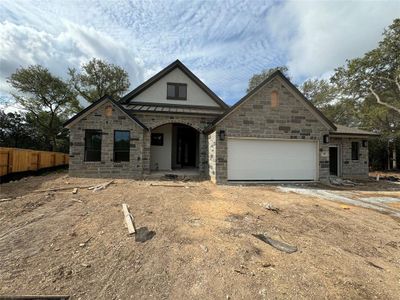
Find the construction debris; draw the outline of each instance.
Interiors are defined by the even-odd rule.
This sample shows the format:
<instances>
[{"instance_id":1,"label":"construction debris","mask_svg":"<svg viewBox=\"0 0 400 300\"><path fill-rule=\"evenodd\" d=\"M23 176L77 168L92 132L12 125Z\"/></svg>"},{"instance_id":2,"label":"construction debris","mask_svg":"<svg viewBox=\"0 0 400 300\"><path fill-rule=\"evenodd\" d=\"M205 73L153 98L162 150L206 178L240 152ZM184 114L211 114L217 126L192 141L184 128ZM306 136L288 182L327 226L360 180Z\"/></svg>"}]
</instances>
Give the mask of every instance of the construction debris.
<instances>
[{"instance_id":1,"label":"construction debris","mask_svg":"<svg viewBox=\"0 0 400 300\"><path fill-rule=\"evenodd\" d=\"M276 207L272 206L272 204L269 203L261 205L266 209L274 212L278 214L280 211L280 209Z\"/></svg>"},{"instance_id":2,"label":"construction debris","mask_svg":"<svg viewBox=\"0 0 400 300\"><path fill-rule=\"evenodd\" d=\"M92 238L91 236L90 238L83 242L78 245L81 247L85 247L87 244Z\"/></svg>"},{"instance_id":3,"label":"construction debris","mask_svg":"<svg viewBox=\"0 0 400 300\"><path fill-rule=\"evenodd\" d=\"M288 254L296 252L298 250L296 246L293 246L277 240L275 240L271 238L264 234L252 234L253 236L262 241L283 252L290 253Z\"/></svg>"},{"instance_id":4,"label":"construction debris","mask_svg":"<svg viewBox=\"0 0 400 300\"><path fill-rule=\"evenodd\" d=\"M346 186L353 187L357 185L356 183L350 180L346 180L339 178L330 178L330 183L334 185L341 186Z\"/></svg>"},{"instance_id":5,"label":"construction debris","mask_svg":"<svg viewBox=\"0 0 400 300\"><path fill-rule=\"evenodd\" d=\"M94 190L92 191L95 192L105 189L111 184L115 181L113 180L110 181L102 184L99 184L99 185L92 187L94 188L89 188Z\"/></svg>"},{"instance_id":6,"label":"construction debris","mask_svg":"<svg viewBox=\"0 0 400 300\"><path fill-rule=\"evenodd\" d=\"M84 189L82 188L89 188L93 186L91 185L87 185L85 186L80 186L72 187L74 186L68 187L63 187L47 189L41 190L37 190L33 191L33 193L50 192L52 192L66 190L78 188Z\"/></svg>"},{"instance_id":7,"label":"construction debris","mask_svg":"<svg viewBox=\"0 0 400 300\"><path fill-rule=\"evenodd\" d=\"M155 235L156 234L155 231L149 231L147 227L141 227L136 231L135 240L137 242L142 242L142 243L153 238Z\"/></svg>"},{"instance_id":8,"label":"construction debris","mask_svg":"<svg viewBox=\"0 0 400 300\"><path fill-rule=\"evenodd\" d=\"M133 218L132 214L129 212L128 205L126 204L122 204L124 216L125 221L128 229L128 233L131 234L132 234L136 233L135 224L134 226Z\"/></svg>"},{"instance_id":9,"label":"construction debris","mask_svg":"<svg viewBox=\"0 0 400 300\"><path fill-rule=\"evenodd\" d=\"M5 202L10 201L14 198L2 198L4 199L0 199L0 202Z\"/></svg>"},{"instance_id":10,"label":"construction debris","mask_svg":"<svg viewBox=\"0 0 400 300\"><path fill-rule=\"evenodd\" d=\"M151 183L150 186L167 187L177 187L188 188L191 187L186 185L170 184L155 184Z\"/></svg>"}]
</instances>

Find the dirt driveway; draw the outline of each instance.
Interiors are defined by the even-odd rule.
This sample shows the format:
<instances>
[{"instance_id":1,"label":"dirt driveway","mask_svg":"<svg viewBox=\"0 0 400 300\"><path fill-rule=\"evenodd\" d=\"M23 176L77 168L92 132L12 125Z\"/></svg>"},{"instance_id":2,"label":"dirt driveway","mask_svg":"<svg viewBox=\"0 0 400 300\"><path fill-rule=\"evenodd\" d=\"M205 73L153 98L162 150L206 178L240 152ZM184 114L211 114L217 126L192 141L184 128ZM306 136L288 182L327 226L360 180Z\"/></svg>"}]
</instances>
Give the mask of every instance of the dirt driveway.
<instances>
[{"instance_id":1,"label":"dirt driveway","mask_svg":"<svg viewBox=\"0 0 400 300\"><path fill-rule=\"evenodd\" d=\"M101 179L69 178L65 173L34 177L1 185L1 198L19 197L10 201L0 202L0 294L66 294L78 299L259 299L339 298L356 299L362 298L397 299L400 294L400 225L399 218L370 209L349 205L344 209L341 203L313 196L281 191L277 186L216 186L208 182L177 183L187 187L163 187L150 185L170 182L118 180L106 189L98 192L82 189L75 195L70 190L45 193L33 193L34 190L65 186L90 185L106 181ZM138 228L145 227L155 232L155 237L143 243L135 242L134 238L129 236L123 222L122 203L128 203ZM355 188L360 194L373 192L374 197L388 196L387 189L394 187L389 197L400 197L399 189L391 183L376 185L372 183ZM291 254L281 252L252 236L252 233L265 233L274 238L298 247L298 251ZM279 213L264 209L266 203L279 208Z\"/></svg>"}]
</instances>

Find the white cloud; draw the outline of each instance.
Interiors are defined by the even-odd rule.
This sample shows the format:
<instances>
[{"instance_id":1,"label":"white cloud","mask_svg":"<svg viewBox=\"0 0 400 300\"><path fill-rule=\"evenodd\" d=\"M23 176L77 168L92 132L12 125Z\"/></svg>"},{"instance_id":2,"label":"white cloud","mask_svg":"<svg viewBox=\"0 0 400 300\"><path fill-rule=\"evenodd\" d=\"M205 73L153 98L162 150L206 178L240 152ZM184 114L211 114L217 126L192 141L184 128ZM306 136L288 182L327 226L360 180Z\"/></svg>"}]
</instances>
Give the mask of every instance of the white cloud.
<instances>
[{"instance_id":1,"label":"white cloud","mask_svg":"<svg viewBox=\"0 0 400 300\"><path fill-rule=\"evenodd\" d=\"M60 23L59 28L59 33L55 34L39 30L29 26L23 25L18 25L9 21L0 22L0 67L0 92L5 93L10 92L10 88L5 79L10 76L18 67L26 67L33 64L40 64L46 67L57 76L66 77L68 67L76 67L94 57L100 58L124 67L129 74L131 84L134 86L143 81L144 70L143 64L133 51L121 42L114 39L108 35L91 28L67 22Z\"/></svg>"},{"instance_id":2,"label":"white cloud","mask_svg":"<svg viewBox=\"0 0 400 300\"><path fill-rule=\"evenodd\" d=\"M399 17L400 7L400 1L307 1L295 1L282 4L275 7L270 11L267 22L273 36L281 50L287 53L287 64L294 78L299 79L316 76L321 76L344 64L346 59L355 58L376 47L385 27L391 24L394 18Z\"/></svg>"},{"instance_id":3,"label":"white cloud","mask_svg":"<svg viewBox=\"0 0 400 300\"><path fill-rule=\"evenodd\" d=\"M108 1L96 0L74 1L40 1L0 0L0 94L7 89L5 78L20 65L25 66L32 63L41 63L60 76L65 74L67 66L76 66L94 56L106 59L123 67L129 72L133 88L176 59L180 59L200 78L223 99L232 104L245 94L249 78L267 68L283 65L287 65L297 83L309 77L329 76L334 68L344 64L346 59L359 56L377 45L384 27L388 26L400 11L400 1L304 1L288 2L243 0L221 1L138 1L118 0Z\"/></svg>"}]
</instances>

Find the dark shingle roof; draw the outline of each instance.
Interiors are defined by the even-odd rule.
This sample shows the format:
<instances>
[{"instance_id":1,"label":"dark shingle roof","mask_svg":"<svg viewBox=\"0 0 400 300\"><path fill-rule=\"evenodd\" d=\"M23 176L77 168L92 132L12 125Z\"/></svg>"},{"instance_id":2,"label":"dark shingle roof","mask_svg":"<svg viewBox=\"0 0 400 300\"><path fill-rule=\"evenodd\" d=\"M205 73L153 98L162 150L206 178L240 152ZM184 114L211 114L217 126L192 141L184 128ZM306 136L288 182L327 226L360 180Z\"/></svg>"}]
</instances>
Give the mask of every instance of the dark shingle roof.
<instances>
[{"instance_id":1,"label":"dark shingle roof","mask_svg":"<svg viewBox=\"0 0 400 300\"><path fill-rule=\"evenodd\" d=\"M342 125L336 124L335 125L337 129L336 130L331 132L331 134L346 135L354 135L373 136L377 136L380 134L376 133L367 131L356 128L347 127Z\"/></svg>"}]
</instances>

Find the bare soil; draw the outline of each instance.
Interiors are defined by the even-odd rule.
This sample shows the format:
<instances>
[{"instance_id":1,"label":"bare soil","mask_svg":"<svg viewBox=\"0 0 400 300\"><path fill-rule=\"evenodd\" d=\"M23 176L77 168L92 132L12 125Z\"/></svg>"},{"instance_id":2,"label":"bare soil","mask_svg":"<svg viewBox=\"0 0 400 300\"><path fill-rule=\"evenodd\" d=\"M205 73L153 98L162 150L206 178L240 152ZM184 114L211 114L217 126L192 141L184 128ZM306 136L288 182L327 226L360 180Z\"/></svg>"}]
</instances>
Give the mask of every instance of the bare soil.
<instances>
[{"instance_id":1,"label":"bare soil","mask_svg":"<svg viewBox=\"0 0 400 300\"><path fill-rule=\"evenodd\" d=\"M108 181L103 179L70 178L65 172L29 178L1 185L0 198L18 197L10 201L0 202L0 295L43 294L67 294L76 299L293 299L305 298L398 299L400 292L400 220L370 209L342 204L313 197L279 191L275 186L216 186L209 182L183 182L174 183L188 187L159 187L150 184L171 184L173 182L117 180L105 190L94 192L83 188L75 195L71 190L34 194L33 190L67 186L92 185ZM137 228L145 228L156 233L152 238L142 243L126 233L121 203L129 204ZM352 189L363 195L379 195L400 197L399 184L367 182ZM267 233L270 237L298 247L298 251L291 254L281 252L252 236L253 233ZM267 203L280 209L279 214L262 207Z\"/></svg>"}]
</instances>

